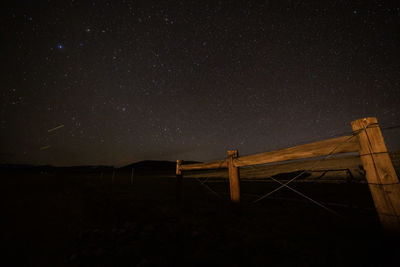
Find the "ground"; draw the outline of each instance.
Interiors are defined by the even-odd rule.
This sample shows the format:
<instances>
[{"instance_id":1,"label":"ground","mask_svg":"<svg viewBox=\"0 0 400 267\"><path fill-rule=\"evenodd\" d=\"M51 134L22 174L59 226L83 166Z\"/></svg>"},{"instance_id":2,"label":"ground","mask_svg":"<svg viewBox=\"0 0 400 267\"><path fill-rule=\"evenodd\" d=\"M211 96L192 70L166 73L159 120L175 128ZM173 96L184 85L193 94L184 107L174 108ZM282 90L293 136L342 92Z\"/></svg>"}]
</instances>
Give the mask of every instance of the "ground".
<instances>
[{"instance_id":1,"label":"ground","mask_svg":"<svg viewBox=\"0 0 400 267\"><path fill-rule=\"evenodd\" d=\"M184 180L183 195L180 202L176 201L176 183L172 175L158 175L135 174L134 185L130 185L130 171L117 172L112 184L111 173L74 173L19 171L2 172L1 201L2 218L1 231L3 245L2 258L3 266L174 266L202 266L206 265L253 266L271 265L276 266L299 265L308 266L337 265L389 266L397 262L400 250L397 241L383 234L373 204L367 185L360 183L332 183L298 182L291 185L296 189L325 204L341 216L335 215L288 190L282 190L257 203L253 203L257 195L262 195L277 187L275 183L261 181L242 181L242 204L233 206L229 201L228 189L226 181L211 180L206 184L218 193L218 198L195 179L188 178Z\"/></svg>"}]
</instances>

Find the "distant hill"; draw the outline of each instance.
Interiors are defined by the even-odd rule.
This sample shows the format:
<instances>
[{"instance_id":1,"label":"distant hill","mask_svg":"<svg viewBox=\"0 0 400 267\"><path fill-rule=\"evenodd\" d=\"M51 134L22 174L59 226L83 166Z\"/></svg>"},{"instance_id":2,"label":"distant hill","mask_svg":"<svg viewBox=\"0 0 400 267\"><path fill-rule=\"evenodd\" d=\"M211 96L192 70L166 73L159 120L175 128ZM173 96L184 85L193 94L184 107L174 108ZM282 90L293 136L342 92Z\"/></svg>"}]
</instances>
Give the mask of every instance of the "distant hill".
<instances>
[{"instance_id":1,"label":"distant hill","mask_svg":"<svg viewBox=\"0 0 400 267\"><path fill-rule=\"evenodd\" d=\"M275 175L287 176L288 172L291 176L294 172L300 171L304 171L310 174L309 178L319 177L328 169L328 173L323 177L347 177L348 169L352 176L362 178L364 173L359 155L351 156L339 156L329 159L324 160L316 164L320 160L310 159L260 166L248 167L241 168L240 175L242 179L251 178L260 178L269 176L280 177ZM32 172L59 173L88 173L112 171L115 167L111 166L79 166L59 167L47 165L11 164L0 164L0 172L7 172L13 171ZM172 161L144 160L118 168L120 170L130 171L134 168L135 173L147 173L155 175L162 174L175 174L176 162ZM227 169L220 169L218 170L192 171L185 172L185 177L205 177L205 172L207 177L227 177ZM389 152L391 159L398 176L400 177L400 152ZM196 161L184 161L184 164L200 163Z\"/></svg>"},{"instance_id":2,"label":"distant hill","mask_svg":"<svg viewBox=\"0 0 400 267\"><path fill-rule=\"evenodd\" d=\"M103 171L110 171L115 168L112 166L92 166L88 165L76 166L65 166L61 167L49 165L40 165L18 164L0 164L0 171L14 171L39 172L54 173L58 172L69 173L87 173ZM117 169L124 170L130 170L134 167L135 172L168 173L175 173L176 166L176 162L168 161L146 160L133 163L119 168ZM195 161L185 161L186 164L199 163Z\"/></svg>"},{"instance_id":3,"label":"distant hill","mask_svg":"<svg viewBox=\"0 0 400 267\"><path fill-rule=\"evenodd\" d=\"M176 168L176 162L168 161L147 160L143 161L142 161L127 165L120 168L118 169L130 169L134 168L136 173L137 172L175 172ZM186 164L197 163L199 162L191 161L185 161Z\"/></svg>"},{"instance_id":4,"label":"distant hill","mask_svg":"<svg viewBox=\"0 0 400 267\"><path fill-rule=\"evenodd\" d=\"M74 173L83 173L103 171L110 170L114 168L111 166L88 166L84 165L80 166L66 166L60 167L48 165L39 165L19 164L0 164L0 170L3 171L23 171L46 172L58 172L69 173L67 172Z\"/></svg>"}]
</instances>

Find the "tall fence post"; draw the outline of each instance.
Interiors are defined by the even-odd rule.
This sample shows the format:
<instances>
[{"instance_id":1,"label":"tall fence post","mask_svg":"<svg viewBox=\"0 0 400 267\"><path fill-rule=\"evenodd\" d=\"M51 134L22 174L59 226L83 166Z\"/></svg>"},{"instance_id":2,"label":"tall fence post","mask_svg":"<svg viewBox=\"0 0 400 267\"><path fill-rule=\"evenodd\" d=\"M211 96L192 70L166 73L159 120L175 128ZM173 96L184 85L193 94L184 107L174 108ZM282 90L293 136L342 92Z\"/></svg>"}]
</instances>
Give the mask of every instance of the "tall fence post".
<instances>
[{"instance_id":1,"label":"tall fence post","mask_svg":"<svg viewBox=\"0 0 400 267\"><path fill-rule=\"evenodd\" d=\"M360 155L362 163L366 173L366 177L378 216L385 231L400 234L400 184L389 155L379 126L376 118L370 117L353 121L351 124L353 131L357 134L360 146Z\"/></svg>"},{"instance_id":2,"label":"tall fence post","mask_svg":"<svg viewBox=\"0 0 400 267\"><path fill-rule=\"evenodd\" d=\"M176 176L177 180L176 189L176 199L178 203L181 201L182 197L182 190L183 174L182 176L181 166L183 161L181 160L177 160L176 169Z\"/></svg>"},{"instance_id":3,"label":"tall fence post","mask_svg":"<svg viewBox=\"0 0 400 267\"><path fill-rule=\"evenodd\" d=\"M238 157L238 151L236 150L231 150L227 152L228 154L228 169L230 188L230 193L231 201L235 203L239 203L240 201L240 182L239 171L238 167L234 167L233 160Z\"/></svg>"}]
</instances>

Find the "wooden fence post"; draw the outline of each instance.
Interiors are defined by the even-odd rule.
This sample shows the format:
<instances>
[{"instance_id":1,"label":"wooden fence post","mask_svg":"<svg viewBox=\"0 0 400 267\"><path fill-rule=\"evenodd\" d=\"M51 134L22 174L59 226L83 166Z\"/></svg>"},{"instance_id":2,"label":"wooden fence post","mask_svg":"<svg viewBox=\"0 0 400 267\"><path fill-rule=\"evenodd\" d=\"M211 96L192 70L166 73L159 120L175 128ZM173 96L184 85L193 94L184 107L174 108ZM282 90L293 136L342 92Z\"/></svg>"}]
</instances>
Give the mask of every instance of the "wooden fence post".
<instances>
[{"instance_id":1,"label":"wooden fence post","mask_svg":"<svg viewBox=\"0 0 400 267\"><path fill-rule=\"evenodd\" d=\"M373 198L374 204L383 228L387 232L400 234L400 184L389 155L380 129L376 118L371 117L357 120L351 123L353 131L357 134L360 145L360 155L362 163L366 173L366 178Z\"/></svg>"},{"instance_id":2,"label":"wooden fence post","mask_svg":"<svg viewBox=\"0 0 400 267\"><path fill-rule=\"evenodd\" d=\"M182 172L180 167L181 167L183 161L181 160L177 160L176 169L176 176L177 180L176 189L176 199L178 203L181 201L182 197L182 187L183 177Z\"/></svg>"},{"instance_id":3,"label":"wooden fence post","mask_svg":"<svg viewBox=\"0 0 400 267\"><path fill-rule=\"evenodd\" d=\"M228 169L230 188L230 193L231 201L235 203L239 203L240 201L240 176L238 167L235 167L233 163L234 158L238 158L238 151L236 150L231 150L229 151L228 152Z\"/></svg>"}]
</instances>

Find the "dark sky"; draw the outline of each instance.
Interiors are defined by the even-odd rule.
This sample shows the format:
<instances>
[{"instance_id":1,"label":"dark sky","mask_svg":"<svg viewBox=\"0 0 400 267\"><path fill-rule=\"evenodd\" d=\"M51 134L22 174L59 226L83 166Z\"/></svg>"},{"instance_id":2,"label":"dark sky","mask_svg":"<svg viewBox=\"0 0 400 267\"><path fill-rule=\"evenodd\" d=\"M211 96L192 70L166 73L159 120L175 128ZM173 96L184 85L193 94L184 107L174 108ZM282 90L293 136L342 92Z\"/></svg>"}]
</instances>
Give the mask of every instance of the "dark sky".
<instances>
[{"instance_id":1,"label":"dark sky","mask_svg":"<svg viewBox=\"0 0 400 267\"><path fill-rule=\"evenodd\" d=\"M350 121L368 116L376 116L382 126L400 125L400 18L400 1L308 1L200 1L1 1L1 55L0 162L66 165L89 164L124 164L145 159L213 160L225 157L227 149L238 149L241 155L271 150L333 137L351 131ZM390 150L400 147L398 133L384 132Z\"/></svg>"}]
</instances>

